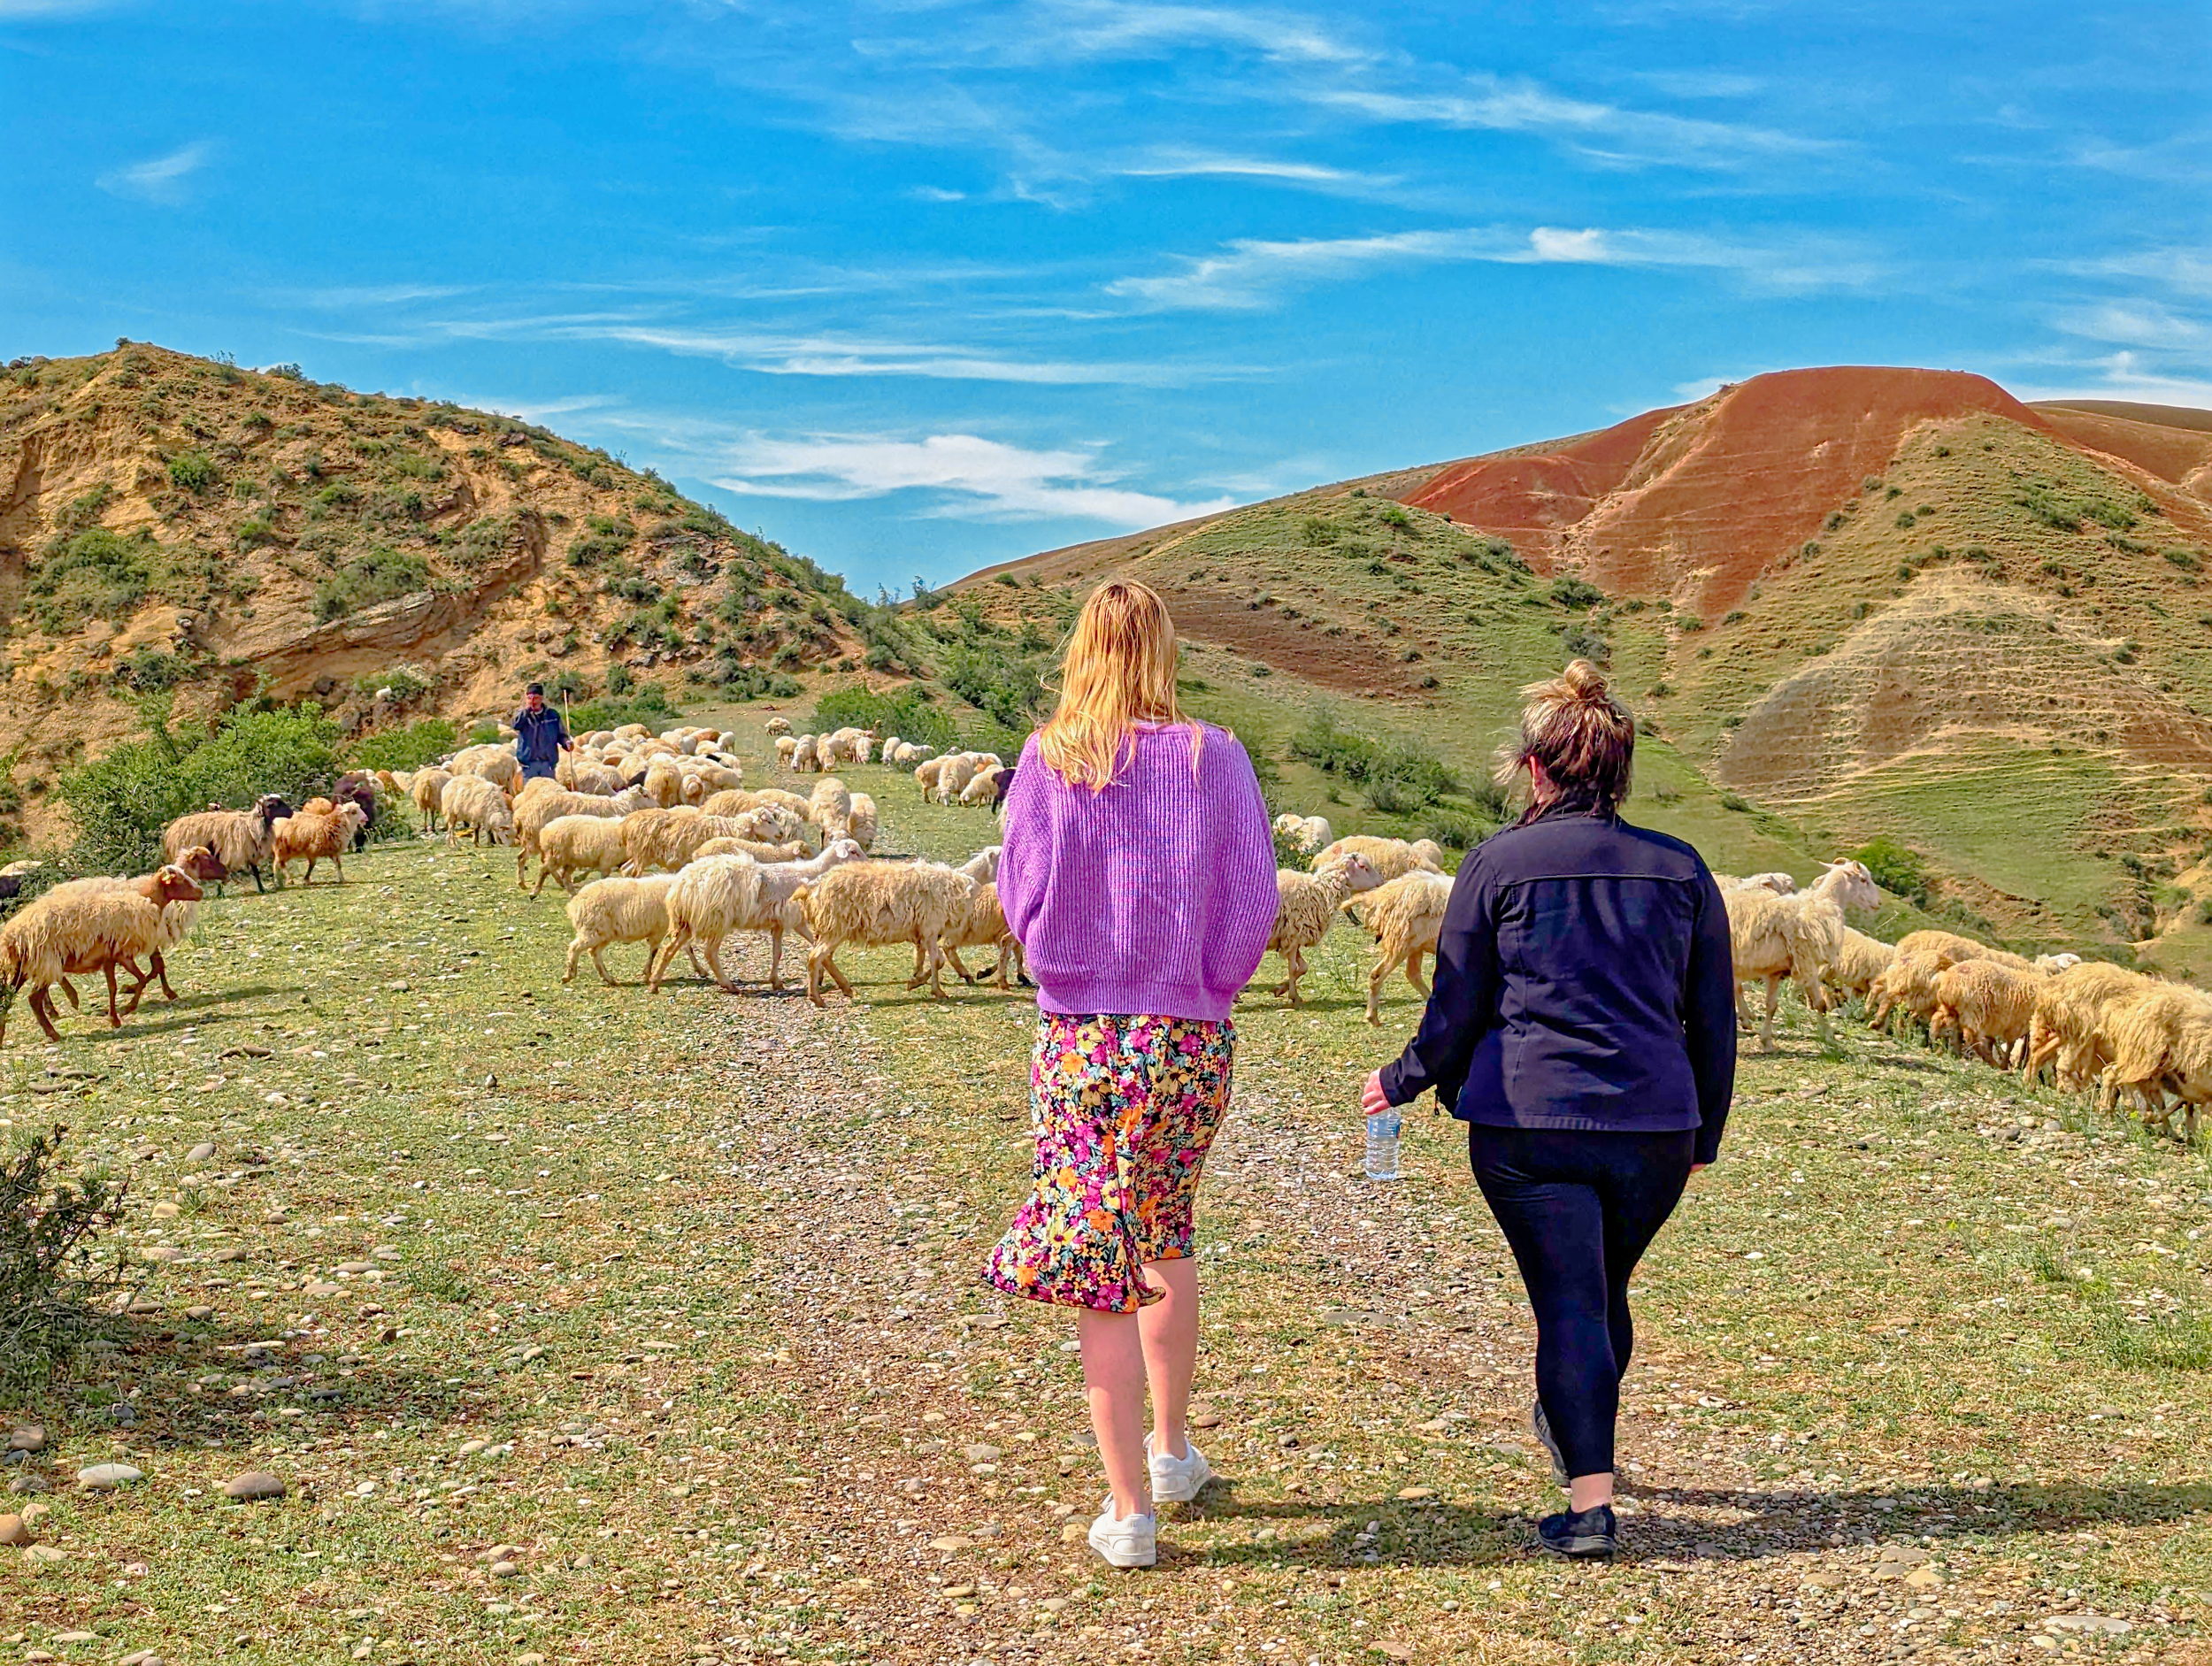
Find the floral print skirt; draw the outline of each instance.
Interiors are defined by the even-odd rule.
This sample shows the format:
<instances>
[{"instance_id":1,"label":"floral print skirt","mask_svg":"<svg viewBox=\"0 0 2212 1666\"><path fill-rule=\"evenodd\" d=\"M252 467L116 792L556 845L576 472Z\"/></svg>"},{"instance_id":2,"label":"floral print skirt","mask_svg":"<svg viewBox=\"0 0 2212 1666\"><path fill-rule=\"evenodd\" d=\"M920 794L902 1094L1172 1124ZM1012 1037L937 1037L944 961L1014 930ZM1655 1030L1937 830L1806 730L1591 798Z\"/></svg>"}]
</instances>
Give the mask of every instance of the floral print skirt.
<instances>
[{"instance_id":1,"label":"floral print skirt","mask_svg":"<svg viewBox=\"0 0 2212 1666\"><path fill-rule=\"evenodd\" d=\"M1110 1312L1131 1313L1161 1297L1141 1277L1142 1263L1186 1257L1191 1251L1195 1191L1202 1166L1230 1100L1233 1024L1144 1015L1067 1015L1041 1012L1032 1062L1032 1118L1036 1144L1033 1190L985 1263L984 1281L1018 1297Z\"/></svg>"}]
</instances>

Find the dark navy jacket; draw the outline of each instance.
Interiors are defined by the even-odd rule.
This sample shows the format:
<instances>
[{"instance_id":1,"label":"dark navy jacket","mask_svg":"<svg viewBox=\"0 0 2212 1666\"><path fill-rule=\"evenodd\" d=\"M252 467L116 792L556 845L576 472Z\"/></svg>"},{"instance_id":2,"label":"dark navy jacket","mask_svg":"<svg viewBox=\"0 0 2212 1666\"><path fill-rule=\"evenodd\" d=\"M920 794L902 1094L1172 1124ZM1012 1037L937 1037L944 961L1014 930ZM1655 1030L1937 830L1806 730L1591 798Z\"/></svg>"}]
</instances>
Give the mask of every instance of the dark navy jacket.
<instances>
[{"instance_id":1,"label":"dark navy jacket","mask_svg":"<svg viewBox=\"0 0 2212 1666\"><path fill-rule=\"evenodd\" d=\"M559 746L569 740L559 712L549 703L535 715L526 706L518 712L512 723L517 732L515 746L517 758L526 768L534 765L549 768L557 764Z\"/></svg>"},{"instance_id":2,"label":"dark navy jacket","mask_svg":"<svg viewBox=\"0 0 2212 1666\"><path fill-rule=\"evenodd\" d=\"M1651 1132L1698 1129L1697 1161L1714 1160L1732 1098L1735 1063L1735 994L1727 916L1709 868L1688 843L1609 818L1565 810L1498 833L1469 855L1459 870L1440 932L1432 992L1416 1038L1381 1076L1390 1102L1404 1104L1430 1090L1463 1121L1496 1126Z\"/></svg>"}]
</instances>

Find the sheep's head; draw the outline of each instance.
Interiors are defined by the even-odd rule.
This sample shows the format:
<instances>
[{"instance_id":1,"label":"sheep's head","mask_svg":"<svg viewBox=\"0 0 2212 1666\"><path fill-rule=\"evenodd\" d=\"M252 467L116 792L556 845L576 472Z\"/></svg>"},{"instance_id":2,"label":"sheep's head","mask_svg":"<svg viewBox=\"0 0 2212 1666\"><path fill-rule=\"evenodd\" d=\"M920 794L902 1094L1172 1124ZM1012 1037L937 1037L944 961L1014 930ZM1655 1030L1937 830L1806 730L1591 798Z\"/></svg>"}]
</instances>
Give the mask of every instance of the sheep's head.
<instances>
[{"instance_id":1,"label":"sheep's head","mask_svg":"<svg viewBox=\"0 0 2212 1666\"><path fill-rule=\"evenodd\" d=\"M180 853L173 865L203 885L227 879L228 869L210 847L203 845L193 847Z\"/></svg>"},{"instance_id":2,"label":"sheep's head","mask_svg":"<svg viewBox=\"0 0 2212 1666\"><path fill-rule=\"evenodd\" d=\"M1855 859L1844 858L1827 864L1824 882L1847 911L1858 910L1871 912L1881 907L1881 893L1865 864Z\"/></svg>"},{"instance_id":3,"label":"sheep's head","mask_svg":"<svg viewBox=\"0 0 2212 1666\"><path fill-rule=\"evenodd\" d=\"M1382 883L1382 877L1370 860L1356 851L1342 851L1326 860L1316 871L1317 874L1334 874L1341 877L1353 893L1365 892Z\"/></svg>"},{"instance_id":4,"label":"sheep's head","mask_svg":"<svg viewBox=\"0 0 2212 1666\"><path fill-rule=\"evenodd\" d=\"M867 854L857 841L849 838L843 838L833 841L823 849L819 856L826 867L864 859Z\"/></svg>"},{"instance_id":5,"label":"sheep's head","mask_svg":"<svg viewBox=\"0 0 2212 1666\"><path fill-rule=\"evenodd\" d=\"M181 866L172 864L162 867L139 882L140 893L160 907L179 901L198 902L204 894L202 885Z\"/></svg>"},{"instance_id":6,"label":"sheep's head","mask_svg":"<svg viewBox=\"0 0 2212 1666\"><path fill-rule=\"evenodd\" d=\"M368 819L367 811L357 802L348 801L338 808L335 813L337 819L344 825L346 837L349 838L366 826Z\"/></svg>"},{"instance_id":7,"label":"sheep's head","mask_svg":"<svg viewBox=\"0 0 2212 1666\"><path fill-rule=\"evenodd\" d=\"M288 818L293 813L292 808L285 799L276 794L265 794L257 800L254 807L256 814L266 824L273 825L275 821Z\"/></svg>"}]
</instances>

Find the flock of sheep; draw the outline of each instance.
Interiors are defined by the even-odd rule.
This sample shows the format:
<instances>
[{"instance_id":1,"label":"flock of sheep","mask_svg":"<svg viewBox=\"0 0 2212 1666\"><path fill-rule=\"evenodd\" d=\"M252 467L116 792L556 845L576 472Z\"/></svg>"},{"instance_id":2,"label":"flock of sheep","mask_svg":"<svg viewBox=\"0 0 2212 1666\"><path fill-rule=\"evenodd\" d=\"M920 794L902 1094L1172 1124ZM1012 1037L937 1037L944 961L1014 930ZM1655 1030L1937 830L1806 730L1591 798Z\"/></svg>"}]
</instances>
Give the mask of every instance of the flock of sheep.
<instances>
[{"instance_id":1,"label":"flock of sheep","mask_svg":"<svg viewBox=\"0 0 2212 1666\"><path fill-rule=\"evenodd\" d=\"M2212 1102L2212 994L2070 953L2028 958L1945 930L1917 931L1890 945L1851 928L1847 915L1878 907L1881 895L1863 864L1833 862L1802 892L1786 873L1720 878L1729 912L1737 983L1766 985L1761 1046L1771 1051L1773 1014L1780 984L1793 982L1827 1039L1829 1009L1854 996L1862 999L1872 1027L1882 1030L1901 1012L1926 1025L1932 1043L1951 1034L1962 1051L2034 1081L2048 1065L2063 1092L2096 1092L2100 1109L2114 1111L2123 1093L2131 1094L2147 1118L2167 1129L2177 1110L2193 1141L2201 1107ZM1740 1017L1749 1030L1751 1016L1740 1002Z\"/></svg>"},{"instance_id":2,"label":"flock of sheep","mask_svg":"<svg viewBox=\"0 0 2212 1666\"><path fill-rule=\"evenodd\" d=\"M421 772L349 775L296 811L273 795L243 810L192 812L165 830L165 866L140 879L86 879L57 886L0 925L0 996L27 991L32 1011L52 1040L55 986L76 1004L72 976L104 975L112 1025L157 981L172 1001L163 956L188 934L206 885L330 862L342 882L342 854L365 841L381 788L412 801L429 831L515 848L518 885L535 897L549 878L569 894L565 983L585 956L611 985L603 951L616 943L645 946L644 987L657 993L680 952L724 989L735 989L722 955L737 933L768 938L771 990L780 991L786 937L805 944L807 996L823 1006L825 980L853 994L834 956L844 948L912 946L911 987L944 997L943 969L1008 989L1023 964L997 900L995 844L957 864L873 856L879 822L874 800L825 770L846 764L910 767L925 796L946 804L997 807L1013 774L993 753L946 753L855 728L802 736L771 718L779 765L820 777L805 795L777 787L747 790L733 733L686 726L655 734L640 724L581 735L549 779L526 780L508 743L473 745ZM1882 895L1863 863L1839 860L1801 891L1786 873L1718 877L1729 915L1740 1022L1770 1052L1780 987L1793 983L1827 1040L1829 1010L1856 996L1878 1030L1903 1012L1978 1057L2033 1079L2050 1066L2062 1090L2096 1093L2107 1110L2126 1092L2162 1126L2180 1112L2190 1137L2212 1094L2212 994L2070 954L2028 959L1946 931L1916 931L1892 946L1852 928L1849 915L1878 908ZM1325 818L1286 815L1276 821L1277 841L1310 863L1278 870L1279 915L1270 944L1286 974L1270 991L1297 1006L1308 958L1341 913L1375 939L1365 1012L1379 1025L1381 986L1396 969L1425 999L1424 959L1434 954L1453 885L1443 848L1432 841L1334 835ZM1755 1020L1743 990L1764 985L1764 1017ZM996 965L972 973L961 951L992 954Z\"/></svg>"}]
</instances>

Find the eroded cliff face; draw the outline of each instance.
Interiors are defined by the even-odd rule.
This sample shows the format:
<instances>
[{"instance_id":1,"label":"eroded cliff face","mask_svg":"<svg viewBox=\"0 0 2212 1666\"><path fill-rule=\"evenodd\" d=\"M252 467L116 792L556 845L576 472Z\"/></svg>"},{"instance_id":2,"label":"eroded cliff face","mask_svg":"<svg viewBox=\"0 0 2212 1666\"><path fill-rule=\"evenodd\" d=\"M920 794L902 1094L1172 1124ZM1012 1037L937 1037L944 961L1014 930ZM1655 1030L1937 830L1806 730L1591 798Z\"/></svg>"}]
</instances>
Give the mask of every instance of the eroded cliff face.
<instances>
[{"instance_id":1,"label":"eroded cliff face","mask_svg":"<svg viewBox=\"0 0 2212 1666\"><path fill-rule=\"evenodd\" d=\"M140 727L139 700L168 692L182 717L212 713L258 689L282 700L318 696L351 724L372 715L374 690L394 668L411 665L431 683L411 709L466 718L506 708L526 679L572 673L585 691L603 689L612 664L670 684L736 688L771 668L802 671L851 651L841 584L682 497L665 483L525 423L449 405L373 396L133 344L88 359L17 361L0 381L0 612L8 633L0 699L0 742L39 822L41 788L71 761Z\"/></svg>"}]
</instances>

